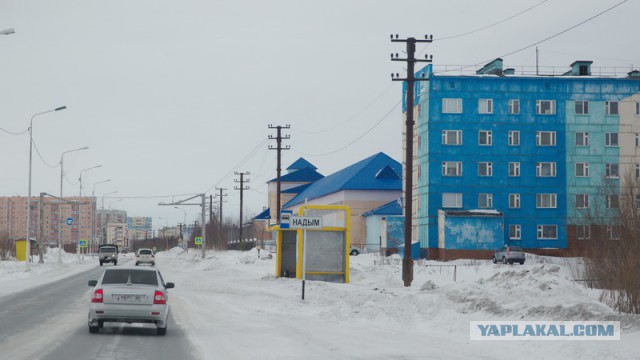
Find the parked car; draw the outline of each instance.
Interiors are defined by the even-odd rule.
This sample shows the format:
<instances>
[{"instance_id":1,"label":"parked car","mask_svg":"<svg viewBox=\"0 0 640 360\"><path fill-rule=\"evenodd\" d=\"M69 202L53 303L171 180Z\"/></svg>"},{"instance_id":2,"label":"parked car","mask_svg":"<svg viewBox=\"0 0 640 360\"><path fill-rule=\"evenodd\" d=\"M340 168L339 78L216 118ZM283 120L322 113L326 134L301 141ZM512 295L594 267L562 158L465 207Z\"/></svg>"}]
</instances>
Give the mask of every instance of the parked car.
<instances>
[{"instance_id":1,"label":"parked car","mask_svg":"<svg viewBox=\"0 0 640 360\"><path fill-rule=\"evenodd\" d=\"M135 265L137 266L140 264L151 264L153 267L155 264L155 256L153 250L148 248L140 248L136 253L136 260Z\"/></svg>"},{"instance_id":2,"label":"parked car","mask_svg":"<svg viewBox=\"0 0 640 360\"><path fill-rule=\"evenodd\" d=\"M116 268L106 268L98 280L89 280L88 285L94 287L89 308L88 319L89 333L96 333L103 327L105 322L144 323L154 323L157 327L157 335L166 335L169 310L167 289L174 288L174 283L169 282L165 283L160 273L156 268L125 266Z\"/></svg>"},{"instance_id":3,"label":"parked car","mask_svg":"<svg viewBox=\"0 0 640 360\"><path fill-rule=\"evenodd\" d=\"M104 263L112 263L117 266L118 256L118 246L111 244L106 244L104 245L100 245L98 250L98 254L100 266L103 266Z\"/></svg>"},{"instance_id":4,"label":"parked car","mask_svg":"<svg viewBox=\"0 0 640 360\"><path fill-rule=\"evenodd\" d=\"M501 248L496 250L492 257L492 261L495 265L497 262L501 262L504 264L513 264L514 262L518 262L523 265L525 261L525 254L522 248L518 246L505 245Z\"/></svg>"}]
</instances>

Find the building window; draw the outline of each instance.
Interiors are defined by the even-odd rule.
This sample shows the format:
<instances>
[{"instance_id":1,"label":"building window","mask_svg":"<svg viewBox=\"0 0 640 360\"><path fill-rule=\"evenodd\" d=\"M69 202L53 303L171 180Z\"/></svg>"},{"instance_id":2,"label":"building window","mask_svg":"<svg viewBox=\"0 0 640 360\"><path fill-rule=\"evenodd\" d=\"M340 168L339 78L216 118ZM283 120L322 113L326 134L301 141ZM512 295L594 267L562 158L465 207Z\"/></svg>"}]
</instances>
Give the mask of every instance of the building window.
<instances>
[{"instance_id":1,"label":"building window","mask_svg":"<svg viewBox=\"0 0 640 360\"><path fill-rule=\"evenodd\" d=\"M619 164L615 163L607 163L605 166L605 176L608 178L619 178Z\"/></svg>"},{"instance_id":2,"label":"building window","mask_svg":"<svg viewBox=\"0 0 640 360\"><path fill-rule=\"evenodd\" d=\"M581 240L590 239L590 225L577 225L576 228L576 238Z\"/></svg>"},{"instance_id":3,"label":"building window","mask_svg":"<svg viewBox=\"0 0 640 360\"><path fill-rule=\"evenodd\" d=\"M578 177L588 177L589 175L589 163L576 163L575 166L575 176Z\"/></svg>"},{"instance_id":4,"label":"building window","mask_svg":"<svg viewBox=\"0 0 640 360\"><path fill-rule=\"evenodd\" d=\"M492 114L493 112L492 99L479 99L478 106L478 110L479 114Z\"/></svg>"},{"instance_id":5,"label":"building window","mask_svg":"<svg viewBox=\"0 0 640 360\"><path fill-rule=\"evenodd\" d=\"M512 177L519 177L520 175L520 162L510 162L509 165L509 176Z\"/></svg>"},{"instance_id":6,"label":"building window","mask_svg":"<svg viewBox=\"0 0 640 360\"><path fill-rule=\"evenodd\" d=\"M509 208L520 208L520 194L509 194Z\"/></svg>"},{"instance_id":7,"label":"building window","mask_svg":"<svg viewBox=\"0 0 640 360\"><path fill-rule=\"evenodd\" d=\"M520 144L520 132L518 131L509 131L508 134L508 145L511 146L519 146Z\"/></svg>"},{"instance_id":8,"label":"building window","mask_svg":"<svg viewBox=\"0 0 640 360\"><path fill-rule=\"evenodd\" d=\"M521 238L521 225L517 224L513 224L509 225L509 238L512 240L520 240Z\"/></svg>"},{"instance_id":9,"label":"building window","mask_svg":"<svg viewBox=\"0 0 640 360\"><path fill-rule=\"evenodd\" d=\"M520 104L518 99L512 99L510 100L509 101L509 114L519 114L520 112Z\"/></svg>"},{"instance_id":10,"label":"building window","mask_svg":"<svg viewBox=\"0 0 640 360\"><path fill-rule=\"evenodd\" d=\"M539 162L536 166L536 176L539 177L555 177L556 175L556 163L554 162Z\"/></svg>"},{"instance_id":11,"label":"building window","mask_svg":"<svg viewBox=\"0 0 640 360\"><path fill-rule=\"evenodd\" d=\"M607 225L607 236L609 240L619 240L620 238L620 226L614 225Z\"/></svg>"},{"instance_id":12,"label":"building window","mask_svg":"<svg viewBox=\"0 0 640 360\"><path fill-rule=\"evenodd\" d=\"M539 146L555 146L556 144L556 132L554 131L538 131L536 134L536 144Z\"/></svg>"},{"instance_id":13,"label":"building window","mask_svg":"<svg viewBox=\"0 0 640 360\"><path fill-rule=\"evenodd\" d=\"M612 209L619 208L619 195L613 194L615 195L607 195L607 208Z\"/></svg>"},{"instance_id":14,"label":"building window","mask_svg":"<svg viewBox=\"0 0 640 360\"><path fill-rule=\"evenodd\" d=\"M635 133L635 145L636 147L640 147L640 133Z\"/></svg>"},{"instance_id":15,"label":"building window","mask_svg":"<svg viewBox=\"0 0 640 360\"><path fill-rule=\"evenodd\" d=\"M442 196L442 207L447 208L462 208L462 193L443 193Z\"/></svg>"},{"instance_id":16,"label":"building window","mask_svg":"<svg viewBox=\"0 0 640 360\"><path fill-rule=\"evenodd\" d=\"M555 100L537 100L536 103L536 113L540 115L551 115L555 114L555 104L556 106Z\"/></svg>"},{"instance_id":17,"label":"building window","mask_svg":"<svg viewBox=\"0 0 640 360\"><path fill-rule=\"evenodd\" d=\"M640 116L640 102L636 102L635 105L635 114L636 116Z\"/></svg>"},{"instance_id":18,"label":"building window","mask_svg":"<svg viewBox=\"0 0 640 360\"><path fill-rule=\"evenodd\" d=\"M462 176L462 162L442 162L442 175L445 176Z\"/></svg>"},{"instance_id":19,"label":"building window","mask_svg":"<svg viewBox=\"0 0 640 360\"><path fill-rule=\"evenodd\" d=\"M588 101L575 101L575 114L580 115L584 115L588 114Z\"/></svg>"},{"instance_id":20,"label":"building window","mask_svg":"<svg viewBox=\"0 0 640 360\"><path fill-rule=\"evenodd\" d=\"M589 144L589 136L588 132L577 132L575 137L576 141L575 142L576 146L588 146Z\"/></svg>"},{"instance_id":21,"label":"building window","mask_svg":"<svg viewBox=\"0 0 640 360\"><path fill-rule=\"evenodd\" d=\"M635 168L635 172L636 178L640 178L640 164L636 164Z\"/></svg>"},{"instance_id":22,"label":"building window","mask_svg":"<svg viewBox=\"0 0 640 360\"><path fill-rule=\"evenodd\" d=\"M460 130L443 130L442 133L442 144L445 145L462 145L462 131Z\"/></svg>"},{"instance_id":23,"label":"building window","mask_svg":"<svg viewBox=\"0 0 640 360\"><path fill-rule=\"evenodd\" d=\"M442 101L442 112L445 113L462 113L462 99L458 98L443 98Z\"/></svg>"},{"instance_id":24,"label":"building window","mask_svg":"<svg viewBox=\"0 0 640 360\"><path fill-rule=\"evenodd\" d=\"M484 193L480 193L478 197L478 207L481 208L492 208L493 206L493 194Z\"/></svg>"},{"instance_id":25,"label":"building window","mask_svg":"<svg viewBox=\"0 0 640 360\"><path fill-rule=\"evenodd\" d=\"M618 138L618 133L606 133L605 136L605 145L608 146L617 146L619 145Z\"/></svg>"},{"instance_id":26,"label":"building window","mask_svg":"<svg viewBox=\"0 0 640 360\"><path fill-rule=\"evenodd\" d=\"M556 203L557 195L555 194L536 194L536 207L539 208L556 208Z\"/></svg>"},{"instance_id":27,"label":"building window","mask_svg":"<svg viewBox=\"0 0 640 360\"><path fill-rule=\"evenodd\" d=\"M606 115L618 115L618 102L616 101L606 101L605 104L606 111Z\"/></svg>"},{"instance_id":28,"label":"building window","mask_svg":"<svg viewBox=\"0 0 640 360\"><path fill-rule=\"evenodd\" d=\"M636 195L635 196L635 205L636 209L640 209L640 194Z\"/></svg>"},{"instance_id":29,"label":"building window","mask_svg":"<svg viewBox=\"0 0 640 360\"><path fill-rule=\"evenodd\" d=\"M576 208L581 209L589 208L589 195L587 194L577 194L576 197Z\"/></svg>"},{"instance_id":30,"label":"building window","mask_svg":"<svg viewBox=\"0 0 640 360\"><path fill-rule=\"evenodd\" d=\"M537 228L537 238L540 239L557 239L557 225L538 225Z\"/></svg>"},{"instance_id":31,"label":"building window","mask_svg":"<svg viewBox=\"0 0 640 360\"><path fill-rule=\"evenodd\" d=\"M479 145L485 146L489 146L492 145L492 131L490 130L480 130L479 133Z\"/></svg>"},{"instance_id":32,"label":"building window","mask_svg":"<svg viewBox=\"0 0 640 360\"><path fill-rule=\"evenodd\" d=\"M492 163L490 162L479 162L478 165L478 175L481 176L492 176Z\"/></svg>"}]
</instances>

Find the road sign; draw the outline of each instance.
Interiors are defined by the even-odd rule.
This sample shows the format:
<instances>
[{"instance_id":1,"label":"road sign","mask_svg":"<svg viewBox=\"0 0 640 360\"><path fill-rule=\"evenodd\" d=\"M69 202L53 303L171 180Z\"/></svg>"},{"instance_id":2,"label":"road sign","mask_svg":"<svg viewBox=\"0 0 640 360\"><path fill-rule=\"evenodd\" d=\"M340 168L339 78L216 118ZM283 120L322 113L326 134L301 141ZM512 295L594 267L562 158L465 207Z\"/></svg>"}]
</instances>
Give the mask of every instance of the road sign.
<instances>
[{"instance_id":1,"label":"road sign","mask_svg":"<svg viewBox=\"0 0 640 360\"><path fill-rule=\"evenodd\" d=\"M66 224L70 226L71 225L73 224L73 219L72 217L68 217L65 221L66 221Z\"/></svg>"},{"instance_id":2,"label":"road sign","mask_svg":"<svg viewBox=\"0 0 640 360\"><path fill-rule=\"evenodd\" d=\"M194 243L197 245L202 245L203 241L202 242L202 237L195 237L195 239Z\"/></svg>"},{"instance_id":3,"label":"road sign","mask_svg":"<svg viewBox=\"0 0 640 360\"><path fill-rule=\"evenodd\" d=\"M322 217L299 217L295 216L291 218L291 228L294 229L321 229L323 226Z\"/></svg>"},{"instance_id":4,"label":"road sign","mask_svg":"<svg viewBox=\"0 0 640 360\"><path fill-rule=\"evenodd\" d=\"M80 248L84 248L88 247L88 240L84 239L80 239L79 242L79 246Z\"/></svg>"},{"instance_id":5,"label":"road sign","mask_svg":"<svg viewBox=\"0 0 640 360\"><path fill-rule=\"evenodd\" d=\"M290 220L293 214L292 210L281 210L280 213L280 228L283 229L289 229L290 227Z\"/></svg>"}]
</instances>

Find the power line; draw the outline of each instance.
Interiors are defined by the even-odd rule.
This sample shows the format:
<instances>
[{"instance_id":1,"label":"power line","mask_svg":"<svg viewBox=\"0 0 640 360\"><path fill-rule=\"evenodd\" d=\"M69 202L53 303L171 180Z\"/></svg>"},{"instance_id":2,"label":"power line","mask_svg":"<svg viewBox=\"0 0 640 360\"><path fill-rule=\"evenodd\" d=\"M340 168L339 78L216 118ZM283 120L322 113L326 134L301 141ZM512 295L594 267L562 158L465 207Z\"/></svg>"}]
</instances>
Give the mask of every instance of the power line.
<instances>
[{"instance_id":1,"label":"power line","mask_svg":"<svg viewBox=\"0 0 640 360\"><path fill-rule=\"evenodd\" d=\"M0 128L0 131L2 131L8 134L13 135L19 135L24 134L28 132L28 129L21 132L13 132L6 130L2 128Z\"/></svg>"},{"instance_id":2,"label":"power line","mask_svg":"<svg viewBox=\"0 0 640 360\"><path fill-rule=\"evenodd\" d=\"M552 39L580 26L608 12L630 0L624 0L591 17L579 23L548 37L534 43L526 46L519 49L497 57L503 58L520 52L535 46ZM494 59L490 59L471 65L461 68L461 69L479 66L480 65L485 64ZM448 72L446 71L441 71L439 73Z\"/></svg>"},{"instance_id":3,"label":"power line","mask_svg":"<svg viewBox=\"0 0 640 360\"><path fill-rule=\"evenodd\" d=\"M543 4L549 0L544 0L526 9L511 16L489 25L467 32L456 35L440 38L434 38L433 40L434 42L439 41L447 40L456 38L472 34L489 28L495 26L512 19L529 11Z\"/></svg>"},{"instance_id":4,"label":"power line","mask_svg":"<svg viewBox=\"0 0 640 360\"><path fill-rule=\"evenodd\" d=\"M228 178L235 170L246 163L249 159L255 155L260 148L264 146L264 145L269 139L267 138L258 143L255 148L242 159L217 182L205 191L204 193L206 193L210 191L214 188L218 186L221 182Z\"/></svg>"},{"instance_id":5,"label":"power line","mask_svg":"<svg viewBox=\"0 0 640 360\"><path fill-rule=\"evenodd\" d=\"M357 142L367 135L372 131L390 115L400 104L400 102L397 102L383 117L370 128L361 135L351 142L342 147L328 153L314 154L305 153L294 150L296 149L291 150L301 155L310 156L325 156L333 154L343 150Z\"/></svg>"},{"instance_id":6,"label":"power line","mask_svg":"<svg viewBox=\"0 0 640 360\"><path fill-rule=\"evenodd\" d=\"M47 167L51 168L55 168L59 166L59 163L58 163L55 165L50 165L45 161L38 148L36 145L35 141L32 140L33 145L36 150L37 153L40 159Z\"/></svg>"}]
</instances>

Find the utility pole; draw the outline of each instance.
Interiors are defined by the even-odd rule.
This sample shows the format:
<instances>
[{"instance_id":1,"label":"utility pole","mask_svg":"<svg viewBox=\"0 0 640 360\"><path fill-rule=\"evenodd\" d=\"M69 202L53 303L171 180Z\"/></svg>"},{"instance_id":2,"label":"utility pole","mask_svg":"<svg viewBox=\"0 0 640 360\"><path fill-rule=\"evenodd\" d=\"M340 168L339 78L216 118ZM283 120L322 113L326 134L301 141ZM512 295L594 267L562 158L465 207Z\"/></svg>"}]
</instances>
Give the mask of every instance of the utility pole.
<instances>
[{"instance_id":1,"label":"utility pole","mask_svg":"<svg viewBox=\"0 0 640 360\"><path fill-rule=\"evenodd\" d=\"M281 131L283 129L290 129L290 125L281 126L277 126L269 125L269 129L276 129L277 133L276 137L269 135L268 139L275 139L277 144L276 147L270 145L269 148L271 150L276 150L277 152L277 202L275 215L276 217L277 224L280 224L281 195L281 151L290 149L289 144L282 148L282 140L290 139L289 135L282 136Z\"/></svg>"},{"instance_id":2,"label":"utility pole","mask_svg":"<svg viewBox=\"0 0 640 360\"><path fill-rule=\"evenodd\" d=\"M241 184L233 188L240 191L240 217L239 236L240 248L243 249L243 244L244 244L242 236L243 236L243 194L244 190L248 190L250 186L245 186L243 183L251 181L243 176L251 174L248 172L235 172L235 175L239 175L241 179L234 179L234 182Z\"/></svg>"},{"instance_id":3,"label":"utility pole","mask_svg":"<svg viewBox=\"0 0 640 360\"><path fill-rule=\"evenodd\" d=\"M219 191L219 222L219 235L220 243L222 247L222 249L226 249L226 245L223 245L223 205L222 205L224 201L222 196L226 196L229 194L223 194L223 191L228 189L224 188L216 188L218 187L214 188Z\"/></svg>"},{"instance_id":4,"label":"utility pole","mask_svg":"<svg viewBox=\"0 0 640 360\"><path fill-rule=\"evenodd\" d=\"M414 68L416 62L432 62L432 56L425 55L425 59L415 59L416 43L420 42L431 43L433 36L425 36L425 39L418 40L412 37L405 39L399 39L398 35L391 35L391 42L405 42L407 58L400 58L398 54L391 54L391 61L403 61L407 62L407 77L403 79L397 73L392 75L392 81L406 81L406 107L405 132L406 136L405 172L405 188L404 205L405 225L404 229L405 233L405 242L402 277L405 287L410 287L413 279L413 262L411 254L412 236L412 226L413 208L412 204L413 196L413 153L414 119L413 111L414 103L414 82L427 79L415 79L415 72Z\"/></svg>"}]
</instances>

